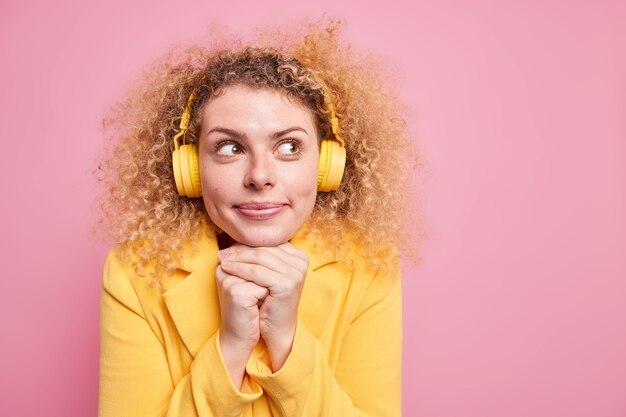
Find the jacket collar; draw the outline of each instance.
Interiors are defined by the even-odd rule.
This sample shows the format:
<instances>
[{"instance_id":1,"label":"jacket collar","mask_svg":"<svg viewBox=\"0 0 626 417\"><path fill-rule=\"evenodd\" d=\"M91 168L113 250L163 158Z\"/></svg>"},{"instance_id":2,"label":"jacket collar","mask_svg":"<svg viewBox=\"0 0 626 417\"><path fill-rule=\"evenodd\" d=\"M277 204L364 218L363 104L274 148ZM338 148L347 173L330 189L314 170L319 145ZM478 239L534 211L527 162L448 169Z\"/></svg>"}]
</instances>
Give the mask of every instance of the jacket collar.
<instances>
[{"instance_id":1,"label":"jacket collar","mask_svg":"<svg viewBox=\"0 0 626 417\"><path fill-rule=\"evenodd\" d=\"M193 244L197 250L193 255L185 257L180 270L185 277L177 282L167 285L163 295L166 306L185 345L194 358L201 347L220 327L221 318L215 278L218 246L215 233L204 233L200 241ZM298 310L299 317L309 331L318 338L323 334L328 316L334 309L338 291L331 281L318 271L323 266L338 260L327 246L321 245L319 249L315 249L315 237L305 235L303 225L290 240L291 244L309 255L309 264Z\"/></svg>"}]
</instances>

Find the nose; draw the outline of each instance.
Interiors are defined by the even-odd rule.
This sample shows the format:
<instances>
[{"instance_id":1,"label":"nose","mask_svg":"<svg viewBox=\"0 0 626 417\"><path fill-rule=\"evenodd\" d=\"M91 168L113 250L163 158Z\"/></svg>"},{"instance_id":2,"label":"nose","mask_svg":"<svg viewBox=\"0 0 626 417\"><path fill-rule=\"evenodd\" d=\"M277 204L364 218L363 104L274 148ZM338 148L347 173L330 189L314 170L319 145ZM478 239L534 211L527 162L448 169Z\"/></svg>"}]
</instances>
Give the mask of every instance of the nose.
<instances>
[{"instance_id":1,"label":"nose","mask_svg":"<svg viewBox=\"0 0 626 417\"><path fill-rule=\"evenodd\" d=\"M248 165L244 179L244 183L246 187L259 190L271 188L275 185L276 181L275 163L272 156L261 153L257 153L248 159Z\"/></svg>"}]
</instances>

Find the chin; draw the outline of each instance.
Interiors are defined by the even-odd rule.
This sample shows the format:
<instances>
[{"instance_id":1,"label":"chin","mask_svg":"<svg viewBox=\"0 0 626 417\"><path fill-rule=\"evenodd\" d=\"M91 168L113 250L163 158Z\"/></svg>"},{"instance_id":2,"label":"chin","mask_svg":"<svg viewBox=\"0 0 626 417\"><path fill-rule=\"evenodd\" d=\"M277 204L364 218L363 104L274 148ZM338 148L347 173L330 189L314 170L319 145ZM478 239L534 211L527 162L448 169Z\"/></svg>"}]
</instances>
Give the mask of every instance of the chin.
<instances>
[{"instance_id":1,"label":"chin","mask_svg":"<svg viewBox=\"0 0 626 417\"><path fill-rule=\"evenodd\" d=\"M280 231L282 232L264 233L260 232L255 234L254 232L241 235L234 237L234 240L241 244L253 247L271 247L280 245L290 240L294 233L288 233L288 231Z\"/></svg>"},{"instance_id":2,"label":"chin","mask_svg":"<svg viewBox=\"0 0 626 417\"><path fill-rule=\"evenodd\" d=\"M285 222L276 221L271 223L267 222L257 222L259 223L251 222L232 221L220 223L214 221L214 224L226 235L230 238L231 242L237 243L252 247L272 247L277 246L289 241L295 235L298 230L298 222Z\"/></svg>"}]
</instances>

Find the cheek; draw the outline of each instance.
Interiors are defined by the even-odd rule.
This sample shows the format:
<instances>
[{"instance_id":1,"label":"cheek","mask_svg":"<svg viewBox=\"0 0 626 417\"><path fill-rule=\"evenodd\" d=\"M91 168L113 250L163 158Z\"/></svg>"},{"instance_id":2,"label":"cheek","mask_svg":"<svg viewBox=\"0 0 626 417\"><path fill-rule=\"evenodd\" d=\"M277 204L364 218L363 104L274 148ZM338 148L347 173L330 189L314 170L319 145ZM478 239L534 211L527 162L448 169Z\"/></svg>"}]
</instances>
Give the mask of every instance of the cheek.
<instances>
[{"instance_id":1,"label":"cheek","mask_svg":"<svg viewBox=\"0 0 626 417\"><path fill-rule=\"evenodd\" d=\"M317 179L318 165L314 160L303 166L302 166L290 173L289 178L284 179L288 183L290 189L302 197L315 197L317 193Z\"/></svg>"},{"instance_id":2,"label":"cheek","mask_svg":"<svg viewBox=\"0 0 626 417\"><path fill-rule=\"evenodd\" d=\"M206 166L201 169L201 176L203 197L213 205L217 202L224 200L224 197L229 195L229 191L233 190L235 178L232 174L228 175L222 172L214 166Z\"/></svg>"},{"instance_id":3,"label":"cheek","mask_svg":"<svg viewBox=\"0 0 626 417\"><path fill-rule=\"evenodd\" d=\"M203 181L203 197L207 200L213 205L218 205L222 202L226 202L228 199L228 197L232 195L233 185L227 180L216 182L209 179L206 184ZM216 178L212 176L211 178Z\"/></svg>"}]
</instances>

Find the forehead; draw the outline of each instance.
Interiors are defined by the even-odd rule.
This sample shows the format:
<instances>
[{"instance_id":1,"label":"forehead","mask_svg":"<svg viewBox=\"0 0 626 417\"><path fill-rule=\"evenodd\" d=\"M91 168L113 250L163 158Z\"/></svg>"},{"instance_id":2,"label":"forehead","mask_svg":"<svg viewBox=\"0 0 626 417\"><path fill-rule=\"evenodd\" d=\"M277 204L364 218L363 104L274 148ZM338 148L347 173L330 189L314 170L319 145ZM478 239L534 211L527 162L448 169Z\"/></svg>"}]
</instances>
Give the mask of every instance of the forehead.
<instances>
[{"instance_id":1,"label":"forehead","mask_svg":"<svg viewBox=\"0 0 626 417\"><path fill-rule=\"evenodd\" d=\"M285 93L274 89L249 87L244 85L235 85L225 87L214 97L208 100L202 111L203 127L229 122L234 123L261 123L269 127L275 125L281 125L285 123L295 123L311 125L315 125L313 112L297 99L289 96Z\"/></svg>"}]
</instances>

